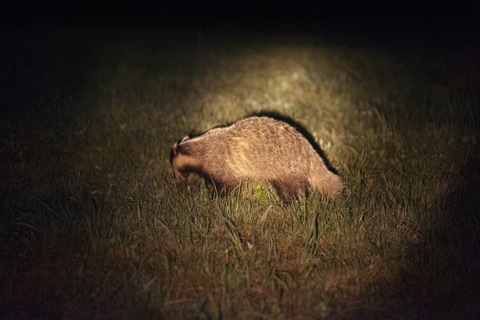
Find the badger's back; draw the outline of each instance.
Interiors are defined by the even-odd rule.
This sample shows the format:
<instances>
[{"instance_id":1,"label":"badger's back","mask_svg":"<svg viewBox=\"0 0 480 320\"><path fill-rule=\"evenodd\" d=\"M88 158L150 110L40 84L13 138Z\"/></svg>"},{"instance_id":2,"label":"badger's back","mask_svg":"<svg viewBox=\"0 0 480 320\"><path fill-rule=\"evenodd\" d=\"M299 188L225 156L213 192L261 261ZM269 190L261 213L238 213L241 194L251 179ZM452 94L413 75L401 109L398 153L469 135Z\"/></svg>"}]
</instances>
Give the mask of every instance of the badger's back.
<instances>
[{"instance_id":1,"label":"badger's back","mask_svg":"<svg viewBox=\"0 0 480 320\"><path fill-rule=\"evenodd\" d=\"M225 159L225 163L240 175L246 178L256 178L268 180L287 175L297 174L302 172L306 174L305 169L309 169L308 163L321 160L306 139L294 128L284 122L265 117L252 117L240 121L225 130L226 139L222 141L230 141L225 147L228 151Z\"/></svg>"},{"instance_id":2,"label":"badger's back","mask_svg":"<svg viewBox=\"0 0 480 320\"><path fill-rule=\"evenodd\" d=\"M341 191L343 184L340 178L328 170L322 159L305 137L292 126L284 122L267 117L250 117L240 120L229 127L214 129L198 137L180 143L181 152L195 159L200 159L201 165L192 171L212 180L223 187L233 187L243 180L255 179L271 182L283 198L295 196L304 191L309 185L322 192L326 192L333 197Z\"/></svg>"}]
</instances>

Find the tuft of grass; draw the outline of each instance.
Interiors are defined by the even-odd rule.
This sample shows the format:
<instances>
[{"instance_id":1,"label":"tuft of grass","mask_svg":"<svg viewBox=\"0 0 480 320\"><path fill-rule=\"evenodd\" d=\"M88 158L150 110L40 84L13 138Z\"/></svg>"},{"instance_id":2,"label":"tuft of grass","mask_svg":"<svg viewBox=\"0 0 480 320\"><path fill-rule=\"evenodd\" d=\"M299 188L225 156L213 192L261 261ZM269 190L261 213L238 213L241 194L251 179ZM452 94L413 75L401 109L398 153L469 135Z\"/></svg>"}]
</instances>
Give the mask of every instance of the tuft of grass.
<instances>
[{"instance_id":1,"label":"tuft of grass","mask_svg":"<svg viewBox=\"0 0 480 320\"><path fill-rule=\"evenodd\" d=\"M426 48L391 49L332 44L313 37L300 41L278 36L268 40L247 35L234 40L210 33L200 38L190 33L137 31L122 35L106 30L22 30L8 30L2 34L8 61L0 77L9 79L0 102L5 106L0 124L0 318L29 318L33 317L159 319L211 318L338 319L381 318L420 319L474 318L479 315L480 281L478 247L479 218L478 141L480 69L476 56L461 50L436 52L434 59ZM269 185L258 181L245 182L228 195L212 195L201 180L193 178L186 193L176 191L168 158L171 145L188 133L197 133L257 112L275 112L295 120L309 132L344 179L347 189L335 202L312 191L305 201L284 205ZM18 69L31 61L36 62L31 69Z\"/></svg>"}]
</instances>

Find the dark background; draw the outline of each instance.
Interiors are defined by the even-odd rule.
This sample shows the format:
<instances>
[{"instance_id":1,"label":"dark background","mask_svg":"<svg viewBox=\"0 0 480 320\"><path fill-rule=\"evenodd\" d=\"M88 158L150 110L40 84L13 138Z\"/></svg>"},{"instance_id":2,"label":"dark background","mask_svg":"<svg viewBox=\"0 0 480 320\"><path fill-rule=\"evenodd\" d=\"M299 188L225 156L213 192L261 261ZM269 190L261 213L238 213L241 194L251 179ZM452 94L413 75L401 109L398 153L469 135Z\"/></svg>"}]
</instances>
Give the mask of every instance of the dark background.
<instances>
[{"instance_id":1,"label":"dark background","mask_svg":"<svg viewBox=\"0 0 480 320\"><path fill-rule=\"evenodd\" d=\"M277 1L234 0L198 1L106 1L0 0L0 34L0 54L0 107L8 111L1 110L0 125L7 117L14 123L21 123L21 129L36 125L40 128L31 132L39 132L50 123L73 123L77 109L71 105L79 104L78 113L89 112L83 108L87 104L78 97L87 92L94 97L95 84L89 88L91 63L96 55L88 50L102 43L104 39L100 37L92 39L91 35L70 40L68 33L57 35L65 38L57 44L54 36L51 40L52 46L32 31L37 27L58 28L110 28L119 33L130 28L141 28L141 32L132 34L137 37L144 29L166 31L185 30L195 35L204 32L218 32L253 35L258 33L269 34L316 35L340 42L351 41L362 44L361 48L369 44L395 47L420 48L421 53L428 56L443 53L437 49L449 51L457 56L458 47L477 48L473 50L462 50L474 57L480 46L480 1L445 0L431 1ZM446 199L454 209L459 203L463 205L455 219L463 226L476 219L474 212L478 202L478 148L471 151L465 174L472 190L477 191L466 199ZM455 266L458 261L475 264L478 260L476 241L478 235L467 231L463 239L453 240L439 232L438 238L460 243L459 247L464 249L458 256L445 258L445 262ZM443 240L434 240L431 245L419 250L424 253L427 266L435 269L435 265L428 265L428 261L436 261L436 256L428 250L443 246ZM437 274L432 275L441 284L456 276L448 275L445 280ZM478 286L472 281L466 288L477 294ZM405 270L413 270L416 275L417 264L405 266ZM411 273L397 275L401 282L405 281ZM38 140L27 135L27 143L36 144ZM478 273L474 269L472 277L464 278L478 280ZM453 287L450 297L462 294ZM42 153L47 152L40 146L31 148ZM39 107L50 109L51 113L43 114ZM476 57L473 73L478 70ZM73 46L69 46L71 41L79 41ZM398 287L403 288L404 284L399 282ZM31 119L26 119L25 115L30 115ZM459 79L461 85L465 80Z\"/></svg>"},{"instance_id":2,"label":"dark background","mask_svg":"<svg viewBox=\"0 0 480 320\"><path fill-rule=\"evenodd\" d=\"M299 1L291 0L277 1L271 0L257 1L253 0L177 1L106 1L63 1L9 0L0 2L0 16L3 26L34 24L63 26L68 25L118 26L131 27L141 26L189 28L205 29L230 28L253 32L259 29L277 31L326 32L324 31L354 34L378 34L386 36L401 36L410 37L414 35L429 37L434 37L441 34L451 40L457 39L472 42L478 41L480 8L476 1L435 0L431 1L377 1L373 0L355 1Z\"/></svg>"}]
</instances>

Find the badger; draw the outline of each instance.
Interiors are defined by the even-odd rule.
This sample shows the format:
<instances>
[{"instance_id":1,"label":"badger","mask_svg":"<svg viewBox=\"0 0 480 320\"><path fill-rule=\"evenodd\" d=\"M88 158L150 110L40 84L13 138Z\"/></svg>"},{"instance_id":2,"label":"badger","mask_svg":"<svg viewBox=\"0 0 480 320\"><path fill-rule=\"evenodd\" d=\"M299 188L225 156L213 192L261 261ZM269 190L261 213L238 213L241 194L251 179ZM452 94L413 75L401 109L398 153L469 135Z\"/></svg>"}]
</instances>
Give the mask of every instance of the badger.
<instances>
[{"instance_id":1,"label":"badger","mask_svg":"<svg viewBox=\"0 0 480 320\"><path fill-rule=\"evenodd\" d=\"M197 174L208 182L212 182L218 190L228 192L245 180L257 180L271 183L283 201L290 202L294 199L302 200L309 187L334 198L340 194L344 186L341 177L329 170L325 162L306 138L293 126L283 121L264 116L253 116L242 119L227 127L212 129L197 137L191 138L187 135L180 142L173 145L171 150L170 157L175 182L178 187L184 188L191 173Z\"/></svg>"}]
</instances>

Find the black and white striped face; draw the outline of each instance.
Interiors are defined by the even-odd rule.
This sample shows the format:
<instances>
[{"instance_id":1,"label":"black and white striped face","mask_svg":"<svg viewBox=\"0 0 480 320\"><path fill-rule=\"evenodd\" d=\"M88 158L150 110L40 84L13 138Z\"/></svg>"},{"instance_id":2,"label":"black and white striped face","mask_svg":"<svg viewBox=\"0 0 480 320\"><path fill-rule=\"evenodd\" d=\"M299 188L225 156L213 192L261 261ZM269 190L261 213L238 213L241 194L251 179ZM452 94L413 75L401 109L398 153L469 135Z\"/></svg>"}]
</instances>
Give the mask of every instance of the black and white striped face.
<instances>
[{"instance_id":1,"label":"black and white striped face","mask_svg":"<svg viewBox=\"0 0 480 320\"><path fill-rule=\"evenodd\" d=\"M175 143L172 147L170 154L170 162L172 166L175 184L178 186L185 186L189 175L188 173L186 174L182 172L183 170L183 163L182 159L185 157L179 153L178 143Z\"/></svg>"},{"instance_id":2,"label":"black and white striped face","mask_svg":"<svg viewBox=\"0 0 480 320\"><path fill-rule=\"evenodd\" d=\"M185 187L187 183L188 178L192 172L197 172L200 166L200 160L188 154L184 154L182 150L183 150L182 145L191 138L187 136L182 139L181 143L175 143L172 147L170 155L170 162L172 166L175 184L180 187Z\"/></svg>"}]
</instances>

